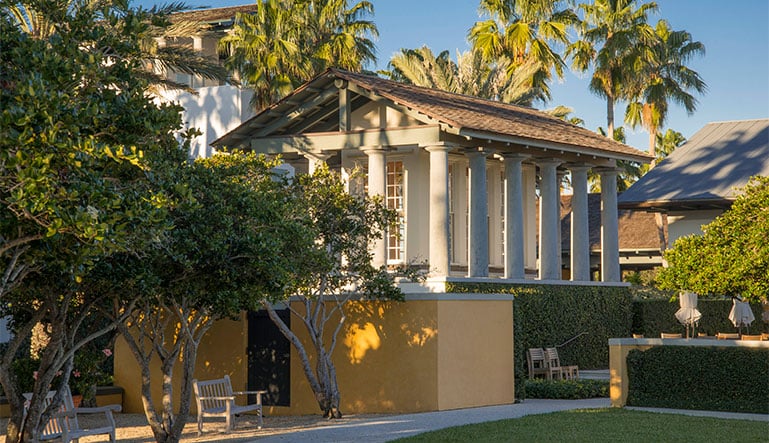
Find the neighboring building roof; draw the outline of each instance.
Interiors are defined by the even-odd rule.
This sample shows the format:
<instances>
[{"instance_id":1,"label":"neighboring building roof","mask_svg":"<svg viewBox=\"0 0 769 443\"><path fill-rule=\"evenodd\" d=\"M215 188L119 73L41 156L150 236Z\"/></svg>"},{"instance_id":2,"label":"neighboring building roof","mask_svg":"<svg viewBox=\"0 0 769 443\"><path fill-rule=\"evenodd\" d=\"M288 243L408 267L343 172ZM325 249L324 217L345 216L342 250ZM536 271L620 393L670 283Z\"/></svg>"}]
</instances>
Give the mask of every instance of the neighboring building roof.
<instances>
[{"instance_id":1,"label":"neighboring building roof","mask_svg":"<svg viewBox=\"0 0 769 443\"><path fill-rule=\"evenodd\" d=\"M753 175L769 176L769 119L748 120L710 123L693 135L690 139L618 197L618 206L623 209L669 210L688 209L728 208L740 192L738 188L744 187Z\"/></svg>"},{"instance_id":2,"label":"neighboring building roof","mask_svg":"<svg viewBox=\"0 0 769 443\"><path fill-rule=\"evenodd\" d=\"M256 11L257 7L255 4L244 5L227 7L202 9L182 12L174 14L170 17L174 21L180 21L185 20L201 22L212 24L230 24L234 21L236 13L251 13Z\"/></svg>"},{"instance_id":3,"label":"neighboring building roof","mask_svg":"<svg viewBox=\"0 0 769 443\"><path fill-rule=\"evenodd\" d=\"M623 251L660 251L661 243L657 220L658 215L642 211L620 210L618 219L619 249ZM601 251L601 194L592 192L588 197L588 222L591 251ZM561 220L562 250L570 250L571 220L571 209L572 195L563 195L561 199ZM662 215L661 219L664 238L667 238L667 229L666 216Z\"/></svg>"},{"instance_id":4,"label":"neighboring building roof","mask_svg":"<svg viewBox=\"0 0 769 443\"><path fill-rule=\"evenodd\" d=\"M334 126L338 114L332 111L338 106L338 95L333 95L334 81L348 82L351 90L357 94L355 99L383 100L426 124L439 124L444 131L463 137L549 149L557 149L584 155L584 161L589 162L591 155L643 162L648 162L651 158L645 153L578 126L531 108L401 83L374 76L330 69L298 88L290 95L258 114L238 128L214 142L215 146L241 147L259 129L269 127L271 131L260 133L260 137L338 130ZM316 122L309 126L305 124L314 118ZM352 105L361 105L362 100ZM312 117L311 112L321 117Z\"/></svg>"}]
</instances>

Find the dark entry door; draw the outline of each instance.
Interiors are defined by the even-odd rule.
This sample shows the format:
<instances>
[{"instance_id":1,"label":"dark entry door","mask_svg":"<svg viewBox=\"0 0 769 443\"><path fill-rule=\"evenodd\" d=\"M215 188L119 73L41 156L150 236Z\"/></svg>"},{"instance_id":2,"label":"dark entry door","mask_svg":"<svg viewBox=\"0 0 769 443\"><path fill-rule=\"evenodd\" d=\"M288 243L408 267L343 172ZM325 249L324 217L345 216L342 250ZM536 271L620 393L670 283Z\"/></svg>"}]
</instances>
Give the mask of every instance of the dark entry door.
<instances>
[{"instance_id":1,"label":"dark entry door","mask_svg":"<svg viewBox=\"0 0 769 443\"><path fill-rule=\"evenodd\" d=\"M265 310L248 313L248 390L268 390L268 395L263 397L263 404L277 406L290 406L290 344L270 318ZM290 327L290 312L286 309L277 311L281 319Z\"/></svg>"}]
</instances>

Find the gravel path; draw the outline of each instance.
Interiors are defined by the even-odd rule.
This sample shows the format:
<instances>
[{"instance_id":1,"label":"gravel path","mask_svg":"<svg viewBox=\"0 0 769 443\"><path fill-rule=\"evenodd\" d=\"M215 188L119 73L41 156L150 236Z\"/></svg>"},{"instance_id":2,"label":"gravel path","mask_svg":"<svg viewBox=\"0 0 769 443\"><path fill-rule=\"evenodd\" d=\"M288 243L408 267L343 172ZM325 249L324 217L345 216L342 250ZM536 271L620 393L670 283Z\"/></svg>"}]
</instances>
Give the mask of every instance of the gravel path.
<instances>
[{"instance_id":1,"label":"gravel path","mask_svg":"<svg viewBox=\"0 0 769 443\"><path fill-rule=\"evenodd\" d=\"M224 434L225 426L223 419L218 420L208 419L204 424L204 433L197 438L197 426L193 415L186 425L181 440L185 442L209 442L220 441L228 443L239 443L252 442L259 438L319 427L344 424L352 425L357 422L381 416L382 415L352 415L346 416L339 420L330 421L318 415L265 417L263 429L258 429L256 417L245 415L236 418L234 430L228 434ZM117 424L116 435L117 442L134 443L151 443L155 440L143 414L131 414L117 413L115 418ZM79 423L82 427L98 426L104 421L102 416L100 421L93 417L78 417ZM95 436L80 439L80 443L103 442L109 440L103 436ZM0 419L0 443L5 443L5 430L7 426L7 419Z\"/></svg>"}]
</instances>

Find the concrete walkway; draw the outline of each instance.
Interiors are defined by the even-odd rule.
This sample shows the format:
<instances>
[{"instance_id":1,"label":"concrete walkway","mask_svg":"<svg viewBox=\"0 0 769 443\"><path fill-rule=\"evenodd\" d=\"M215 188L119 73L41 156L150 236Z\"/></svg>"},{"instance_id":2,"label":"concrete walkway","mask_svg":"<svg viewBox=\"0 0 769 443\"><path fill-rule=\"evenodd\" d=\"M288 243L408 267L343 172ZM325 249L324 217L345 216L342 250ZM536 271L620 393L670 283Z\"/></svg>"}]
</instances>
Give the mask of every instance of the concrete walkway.
<instances>
[{"instance_id":1,"label":"concrete walkway","mask_svg":"<svg viewBox=\"0 0 769 443\"><path fill-rule=\"evenodd\" d=\"M308 429L292 430L288 433L268 436L254 440L260 443L269 442L365 442L370 443L385 442L426 432L455 426L522 417L526 415L540 414L566 410L610 407L610 402L608 398L580 400L554 400L528 399L518 404L483 407L467 409L413 414L389 416L357 420ZM685 411L650 408L633 408L638 410L729 418L769 421L769 415L753 414L713 413L702 411Z\"/></svg>"}]
</instances>

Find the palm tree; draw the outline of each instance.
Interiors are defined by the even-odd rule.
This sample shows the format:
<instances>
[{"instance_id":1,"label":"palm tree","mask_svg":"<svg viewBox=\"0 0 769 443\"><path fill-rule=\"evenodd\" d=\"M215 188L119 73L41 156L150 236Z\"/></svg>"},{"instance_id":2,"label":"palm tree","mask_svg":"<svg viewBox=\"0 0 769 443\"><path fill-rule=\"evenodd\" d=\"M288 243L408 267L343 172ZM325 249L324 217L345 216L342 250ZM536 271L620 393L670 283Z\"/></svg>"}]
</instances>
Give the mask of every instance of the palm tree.
<instances>
[{"instance_id":1,"label":"palm tree","mask_svg":"<svg viewBox=\"0 0 769 443\"><path fill-rule=\"evenodd\" d=\"M314 28L313 37L309 43L310 47L318 46L314 56L316 60L316 72L321 72L328 67L333 66L352 71L360 71L364 64L370 62L376 62L376 48L372 38L378 37L378 30L374 22L364 18L374 13L373 4L369 1L360 1L348 8L348 0L316 0L310 2L311 23Z\"/></svg>"},{"instance_id":2,"label":"palm tree","mask_svg":"<svg viewBox=\"0 0 769 443\"><path fill-rule=\"evenodd\" d=\"M506 66L510 62L502 57L493 64L484 60L479 52L468 51L457 54L456 62L451 59L448 51L443 51L436 56L429 47L425 46L418 49L402 49L400 53L393 56L388 65L390 69L379 73L394 80L419 86L440 89L445 91L527 106L531 106L534 101L539 100L543 102L547 99L540 90L530 87L527 79L528 65L519 68L519 74L508 78Z\"/></svg>"},{"instance_id":3,"label":"palm tree","mask_svg":"<svg viewBox=\"0 0 769 443\"><path fill-rule=\"evenodd\" d=\"M605 98L607 103L607 136L614 139L614 106L617 101L626 98L626 82L635 75L633 69L634 61L639 55L639 49L649 44L654 38L653 29L647 24L647 13L657 11L657 5L653 2L645 3L637 6L636 0L597 0L590 4L580 4L579 9L585 14L580 31L581 38L567 48L567 53L572 59L574 68L584 72L592 65L594 70L589 87L591 91L600 97Z\"/></svg>"},{"instance_id":4,"label":"palm tree","mask_svg":"<svg viewBox=\"0 0 769 443\"><path fill-rule=\"evenodd\" d=\"M366 63L375 61L375 47L372 39L378 35L376 24L363 18L373 12L373 5L367 0L360 1L349 7L349 0L256 0L257 11L250 14L237 14L232 33L219 41L219 51L228 57L224 64L233 72L237 73L245 84L254 89L252 104L258 111L290 93L294 88L331 66L359 72Z\"/></svg>"},{"instance_id":5,"label":"palm tree","mask_svg":"<svg viewBox=\"0 0 769 443\"><path fill-rule=\"evenodd\" d=\"M568 29L579 21L574 11L568 8L559 9L564 2L560 1L540 0L481 0L480 11L489 17L487 20L478 22L470 29L468 37L475 51L479 52L485 61L492 62L502 57L509 61L506 66L508 79L520 74L519 69L525 66L527 70L527 86L540 91L548 100L551 96L548 84L554 71L558 78L563 78L565 63L560 55L551 45L569 45Z\"/></svg>"},{"instance_id":6,"label":"palm tree","mask_svg":"<svg viewBox=\"0 0 769 443\"><path fill-rule=\"evenodd\" d=\"M704 93L707 86L698 73L686 66L693 56L704 54L705 48L701 42L693 40L691 34L686 31L673 31L665 20L660 20L655 27L656 41L639 60L636 78L639 80L631 85L631 101L627 107L625 121L633 127L641 125L649 132L649 154L655 157L652 163L652 168L656 160L656 147L659 128L665 125L670 100L683 106L690 116L696 108L697 100L689 91Z\"/></svg>"}]
</instances>

